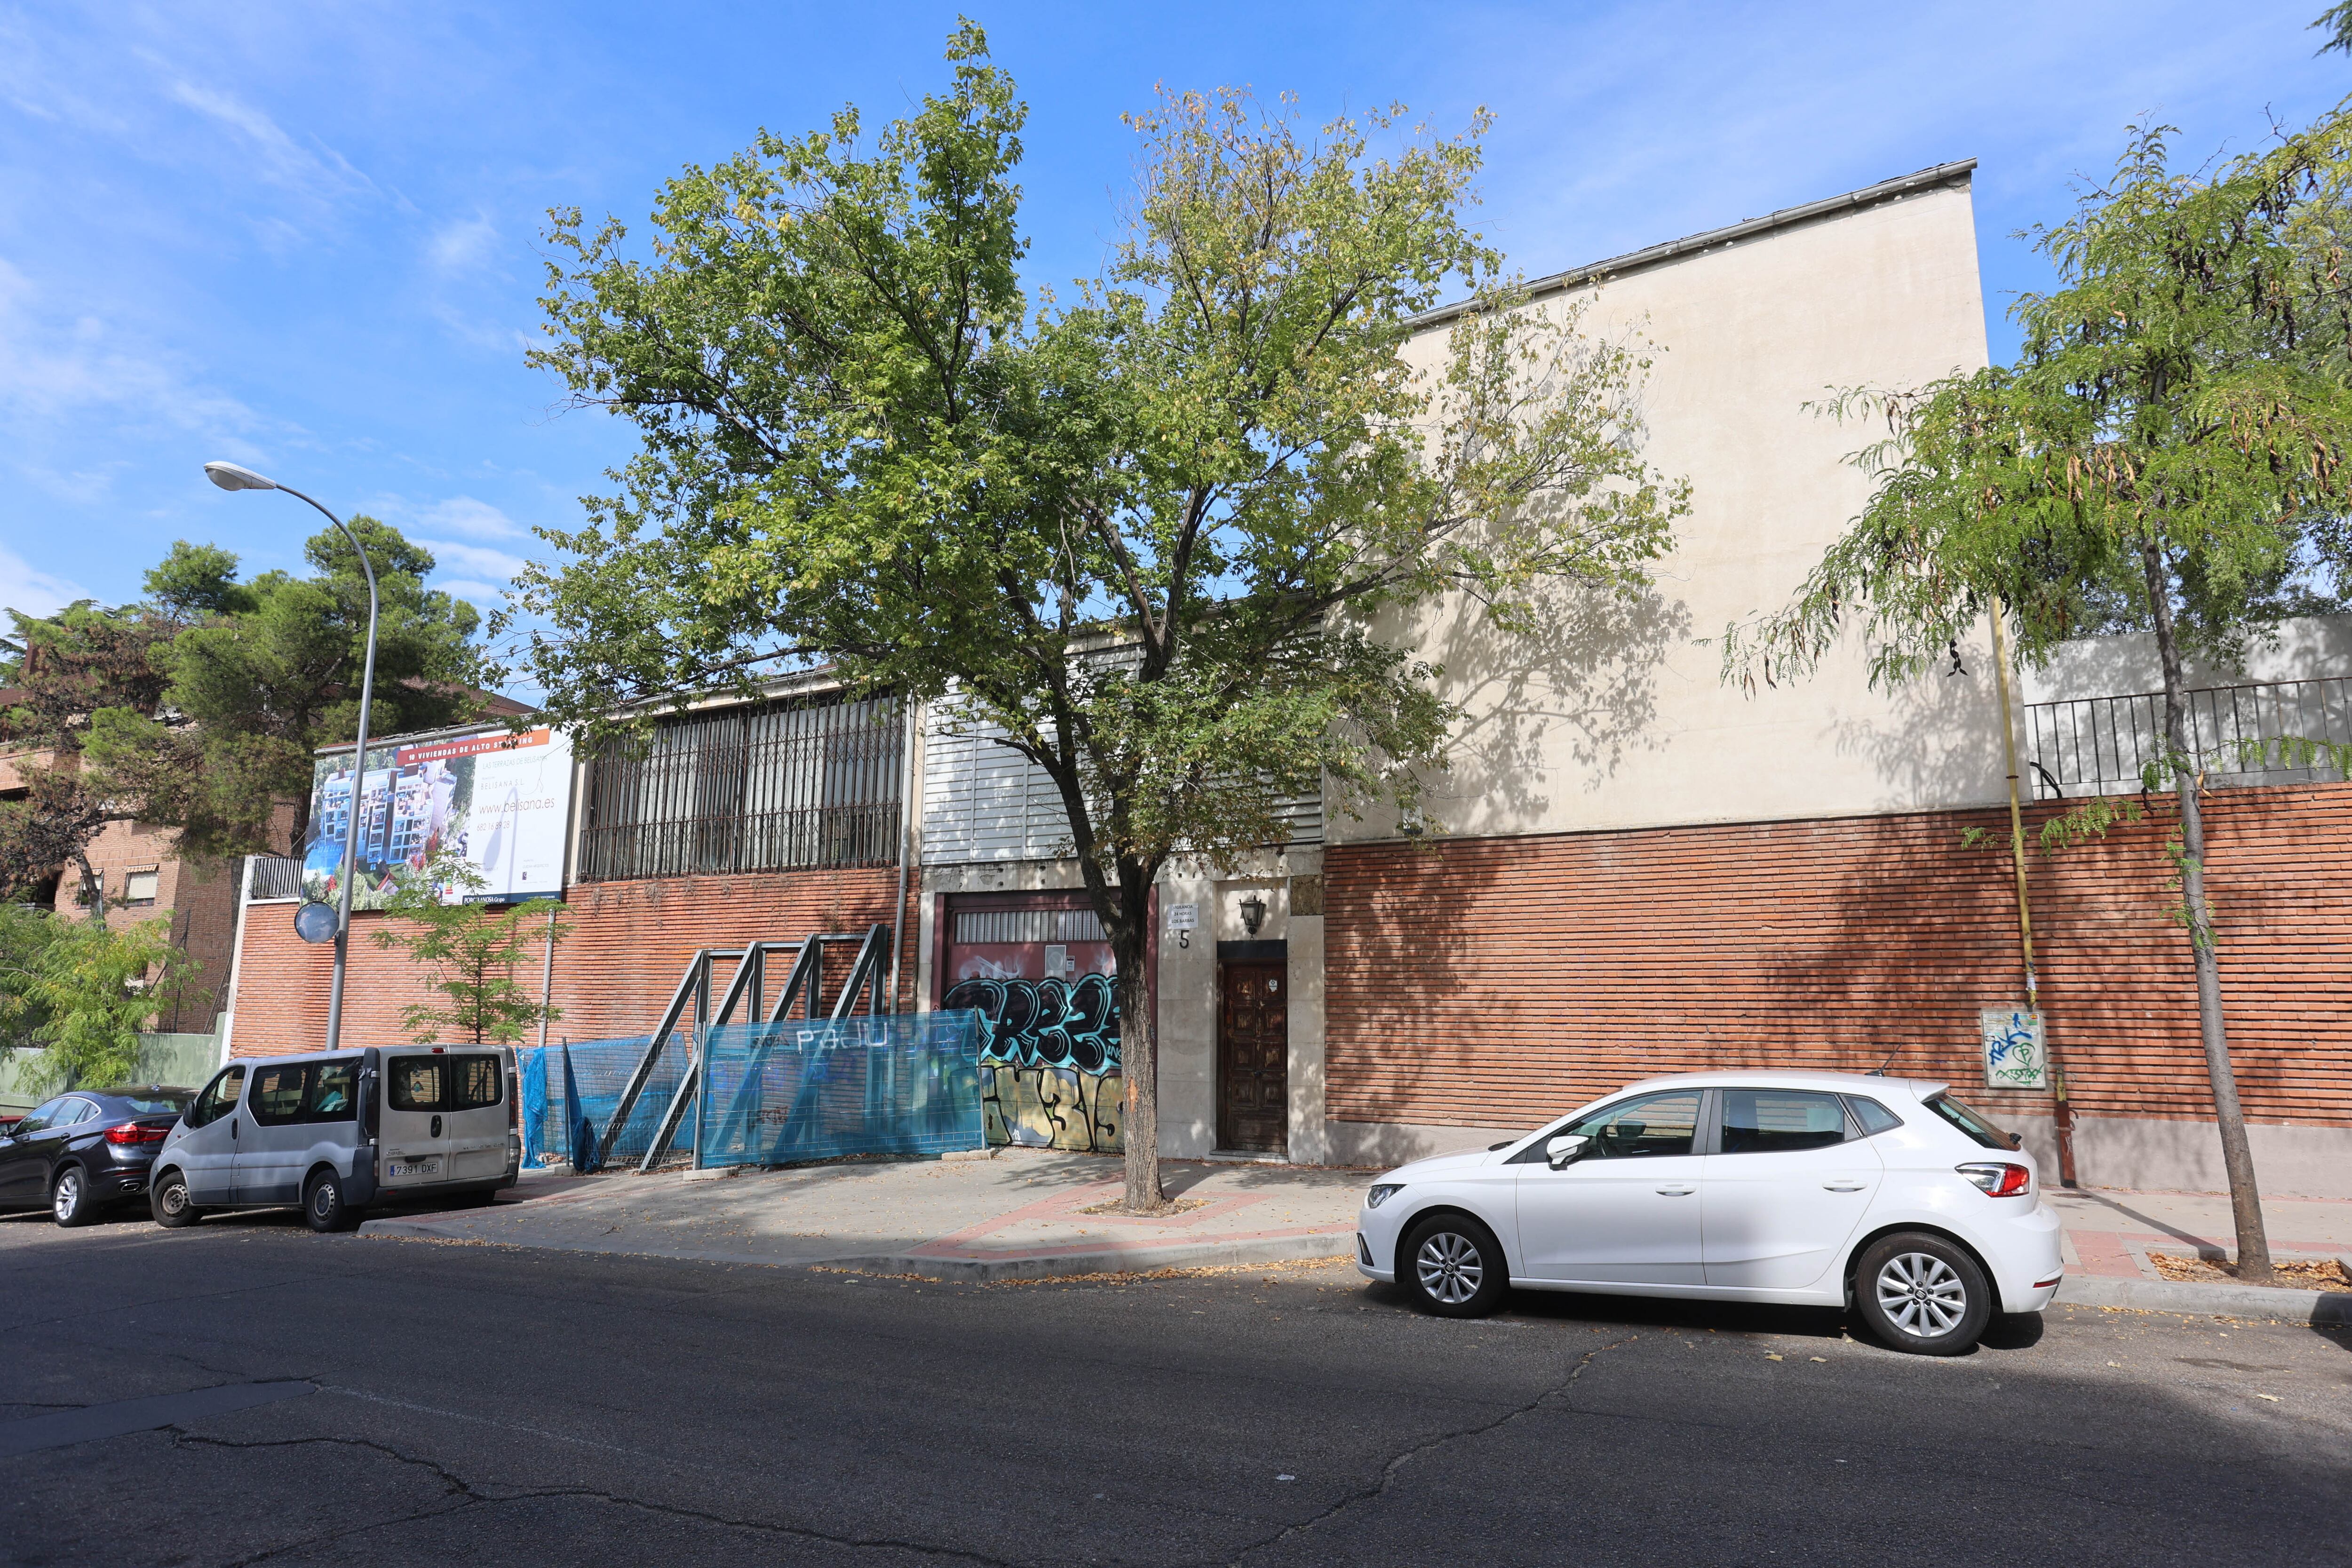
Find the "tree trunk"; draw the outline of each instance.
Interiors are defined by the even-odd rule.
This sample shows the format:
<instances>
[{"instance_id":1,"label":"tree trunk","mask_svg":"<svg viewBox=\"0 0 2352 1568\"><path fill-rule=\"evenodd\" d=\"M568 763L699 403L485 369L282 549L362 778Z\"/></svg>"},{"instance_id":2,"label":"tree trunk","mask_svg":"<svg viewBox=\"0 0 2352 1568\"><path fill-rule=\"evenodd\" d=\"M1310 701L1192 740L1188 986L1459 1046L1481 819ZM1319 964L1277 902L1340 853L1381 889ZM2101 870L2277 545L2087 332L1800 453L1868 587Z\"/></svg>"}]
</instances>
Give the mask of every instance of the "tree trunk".
<instances>
[{"instance_id":1,"label":"tree trunk","mask_svg":"<svg viewBox=\"0 0 2352 1568\"><path fill-rule=\"evenodd\" d=\"M1117 984L1124 1096L1123 1141L1126 1185L1122 1205L1127 1213L1150 1214L1164 1212L1168 1201L1161 1184L1157 1122L1156 1036L1149 967L1150 880L1123 866L1120 885L1109 890L1120 910L1110 933L1118 971Z\"/></svg>"},{"instance_id":2,"label":"tree trunk","mask_svg":"<svg viewBox=\"0 0 2352 1568\"><path fill-rule=\"evenodd\" d=\"M90 923L99 930L107 930L107 905L103 879L94 870L83 851L76 850L74 862L79 871L85 894L90 909Z\"/></svg>"},{"instance_id":3,"label":"tree trunk","mask_svg":"<svg viewBox=\"0 0 2352 1568\"><path fill-rule=\"evenodd\" d=\"M2230 1188L2236 1235L2239 1279L2247 1283L2270 1284L2273 1273L2252 1161L2228 1047L2215 934L2208 902L2205 869L2206 844L2201 817L2201 764L2189 746L2182 665L2164 559L2151 540L2141 546L2164 681L2166 744L2173 766L2183 835L2181 880L2197 987L2201 1037Z\"/></svg>"}]
</instances>

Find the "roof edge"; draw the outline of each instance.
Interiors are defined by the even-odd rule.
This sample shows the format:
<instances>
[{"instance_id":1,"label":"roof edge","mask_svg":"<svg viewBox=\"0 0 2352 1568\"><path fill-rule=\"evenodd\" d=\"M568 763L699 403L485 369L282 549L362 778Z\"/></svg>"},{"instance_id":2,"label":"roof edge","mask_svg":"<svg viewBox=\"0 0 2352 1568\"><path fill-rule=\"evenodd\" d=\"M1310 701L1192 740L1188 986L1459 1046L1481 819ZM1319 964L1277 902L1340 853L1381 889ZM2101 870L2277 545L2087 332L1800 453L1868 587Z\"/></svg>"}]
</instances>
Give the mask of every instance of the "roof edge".
<instances>
[{"instance_id":1,"label":"roof edge","mask_svg":"<svg viewBox=\"0 0 2352 1568\"><path fill-rule=\"evenodd\" d=\"M1735 241L1799 226L1820 218L1874 206L1918 191L1968 181L1979 163L1972 157L1935 165L1909 174L1696 235L1659 244L1530 280L1525 287L1532 299L1642 270ZM1475 302L1464 300L1408 318L1407 325L1416 330L1443 324L1465 313Z\"/></svg>"}]
</instances>

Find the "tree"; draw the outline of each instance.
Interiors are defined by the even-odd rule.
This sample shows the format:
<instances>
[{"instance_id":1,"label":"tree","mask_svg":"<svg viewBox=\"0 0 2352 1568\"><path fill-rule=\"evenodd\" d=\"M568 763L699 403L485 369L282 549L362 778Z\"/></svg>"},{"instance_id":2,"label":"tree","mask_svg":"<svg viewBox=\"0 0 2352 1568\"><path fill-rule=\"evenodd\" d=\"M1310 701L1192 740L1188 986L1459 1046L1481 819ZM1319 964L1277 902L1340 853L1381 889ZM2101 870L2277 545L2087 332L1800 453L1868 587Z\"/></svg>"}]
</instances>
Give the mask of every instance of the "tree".
<instances>
[{"instance_id":1,"label":"tree","mask_svg":"<svg viewBox=\"0 0 2352 1568\"><path fill-rule=\"evenodd\" d=\"M2344 581L2345 452L2352 448L2352 295L2342 274L2350 122L2344 110L2209 176L2172 173L2162 127L2136 131L2111 182L2084 194L2073 218L2034 235L2061 277L2057 289L2022 296L2011 311L2024 340L2018 361L1906 393L1846 393L1831 404L1834 413L1884 416L1891 434L1855 458L1876 483L1866 508L1784 608L1726 638L1727 679L1801 677L1857 625L1871 647L1874 684L1917 675L1990 610L2009 616L2021 661L2037 663L2087 626L2151 630L2163 668L2165 761L2149 784L2172 790L2179 811L2178 869L2204 1049L2233 1202L2242 1279L2270 1279L2267 1246L2225 1027L2201 803L2205 763L2189 742L2183 656L2196 650L2228 660L2280 616L2331 601L2325 585Z\"/></svg>"},{"instance_id":2,"label":"tree","mask_svg":"<svg viewBox=\"0 0 2352 1568\"><path fill-rule=\"evenodd\" d=\"M387 921L372 938L380 948L401 951L434 974L431 988L444 999L440 1004L414 1004L404 1008L403 1024L416 1044L435 1044L446 1030L460 1040L476 1045L521 1041L530 1026L562 1017L561 1009L531 1000L513 973L538 940L553 945L570 931L567 923L549 918L562 907L555 900L537 899L502 908L478 902L443 903L439 889L450 884L470 892L485 885L479 874L461 859L444 856L430 868L428 875L404 881L386 909Z\"/></svg>"},{"instance_id":3,"label":"tree","mask_svg":"<svg viewBox=\"0 0 2352 1568\"><path fill-rule=\"evenodd\" d=\"M158 1010L159 1000L195 968L170 942L169 921L158 920L111 930L99 923L63 921L47 912L13 906L0 908L0 1060L21 1047L43 1051L40 1078L47 1089L126 1081L137 1069L141 1030Z\"/></svg>"},{"instance_id":4,"label":"tree","mask_svg":"<svg viewBox=\"0 0 2352 1568\"><path fill-rule=\"evenodd\" d=\"M543 619L528 654L554 720L599 730L631 702L756 686L762 672L824 660L854 687L940 701L1041 768L1059 793L1078 870L1115 953L1126 1096L1127 1206L1160 1208L1154 1021L1146 1003L1150 885L1179 848L1227 864L1246 847L1279 840L1275 802L1328 784L1344 810L1379 794L1415 805L1419 769L1442 763L1452 710L1428 689L1431 670L1373 629L1449 590L1475 595L1503 628L1527 625L1553 587L1636 592L1685 500L1640 457L1640 345L1582 337L1574 312L1528 310L1462 216L1478 164L1475 135L1394 134L1400 110L1300 134L1295 110L1233 93L1170 96L1131 123L1143 149L1133 212L1106 276L1033 309L1020 287L1017 167L1025 109L969 23L950 42L955 85L866 143L854 109L797 141L765 134L744 154L664 186L650 252L631 253L623 228L557 214L543 365L566 379L577 405L609 408L635 423L644 445L582 530L543 535L571 560L525 573L521 605ZM1436 353L1409 354L1414 319L1456 287L1476 303Z\"/></svg>"},{"instance_id":5,"label":"tree","mask_svg":"<svg viewBox=\"0 0 2352 1568\"><path fill-rule=\"evenodd\" d=\"M130 819L138 813L106 780L85 765L84 751L91 737L125 713L152 723L168 682L159 656L178 626L143 605L109 610L81 600L46 618L12 611L17 652L0 677L14 689L16 701L0 714L0 737L47 756L18 755L14 764L26 796L0 805L0 892L25 892L52 884L63 866L76 868L93 924L106 926L106 889L88 858L88 847L109 821Z\"/></svg>"},{"instance_id":6,"label":"tree","mask_svg":"<svg viewBox=\"0 0 2352 1568\"><path fill-rule=\"evenodd\" d=\"M329 529L306 542L311 577L273 572L239 583L234 554L181 541L145 580L152 605L186 620L163 656L169 720L114 714L101 727L89 753L124 794L143 803L144 819L181 827L184 850L198 854L267 852L280 847L272 827L281 807L293 808L283 852L299 856L306 837L316 748L353 739L368 616L367 588L349 541ZM457 724L478 716L478 612L464 601L423 584L435 558L388 524L362 514L350 520L377 574L380 605L373 733L387 735Z\"/></svg>"}]
</instances>

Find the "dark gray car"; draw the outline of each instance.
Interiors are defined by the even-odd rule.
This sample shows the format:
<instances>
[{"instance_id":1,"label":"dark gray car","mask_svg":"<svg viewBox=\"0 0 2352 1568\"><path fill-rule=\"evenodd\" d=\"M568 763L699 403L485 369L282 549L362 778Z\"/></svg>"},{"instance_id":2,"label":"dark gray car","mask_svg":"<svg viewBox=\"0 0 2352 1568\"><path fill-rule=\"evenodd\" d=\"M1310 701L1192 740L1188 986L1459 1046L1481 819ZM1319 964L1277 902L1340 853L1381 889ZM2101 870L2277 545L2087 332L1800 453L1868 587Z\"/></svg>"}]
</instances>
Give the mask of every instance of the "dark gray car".
<instances>
[{"instance_id":1,"label":"dark gray car","mask_svg":"<svg viewBox=\"0 0 2352 1568\"><path fill-rule=\"evenodd\" d=\"M191 1089L156 1086L124 1086L100 1090L74 1090L56 1097L26 1114L0 1140L0 1211L48 1208L58 1225L69 1226L89 1223L113 1205L145 1195L154 1157L194 1094Z\"/></svg>"}]
</instances>

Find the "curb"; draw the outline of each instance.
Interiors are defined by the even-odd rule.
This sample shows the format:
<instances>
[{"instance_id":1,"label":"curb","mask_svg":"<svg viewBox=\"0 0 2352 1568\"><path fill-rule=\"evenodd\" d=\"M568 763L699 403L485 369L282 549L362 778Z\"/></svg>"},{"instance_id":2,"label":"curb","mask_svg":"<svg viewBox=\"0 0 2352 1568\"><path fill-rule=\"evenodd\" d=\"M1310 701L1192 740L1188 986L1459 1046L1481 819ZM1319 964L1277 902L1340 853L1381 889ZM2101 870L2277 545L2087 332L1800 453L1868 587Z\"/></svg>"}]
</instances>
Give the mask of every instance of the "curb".
<instances>
[{"instance_id":1,"label":"curb","mask_svg":"<svg viewBox=\"0 0 2352 1568\"><path fill-rule=\"evenodd\" d=\"M1015 1257L886 1255L828 1259L826 1268L881 1275L915 1275L944 1281L981 1283L1016 1279L1035 1279L1324 1259L1353 1258L1355 1238L1351 1231L1223 1243L1203 1241L1155 1247Z\"/></svg>"},{"instance_id":2,"label":"curb","mask_svg":"<svg viewBox=\"0 0 2352 1568\"><path fill-rule=\"evenodd\" d=\"M2352 1292L2320 1291L2234 1284L2209 1285L2068 1274L2052 1303L2214 1315L2264 1317L2294 1323L2352 1325Z\"/></svg>"}]
</instances>

